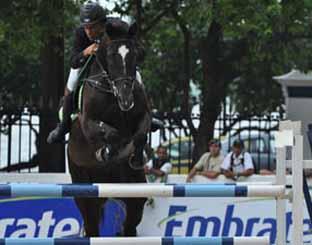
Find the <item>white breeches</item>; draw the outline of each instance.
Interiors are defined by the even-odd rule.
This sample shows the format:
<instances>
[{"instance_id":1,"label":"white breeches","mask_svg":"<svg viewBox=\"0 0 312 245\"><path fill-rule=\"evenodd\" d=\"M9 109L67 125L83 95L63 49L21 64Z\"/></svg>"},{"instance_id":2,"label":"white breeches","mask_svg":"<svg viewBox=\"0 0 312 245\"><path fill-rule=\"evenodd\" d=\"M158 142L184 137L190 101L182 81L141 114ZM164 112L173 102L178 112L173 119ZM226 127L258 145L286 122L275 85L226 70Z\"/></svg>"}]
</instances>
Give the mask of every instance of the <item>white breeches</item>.
<instances>
[{"instance_id":1,"label":"white breeches","mask_svg":"<svg viewBox=\"0 0 312 245\"><path fill-rule=\"evenodd\" d=\"M78 82L78 77L80 70L80 68L76 69L71 68L70 71L69 76L67 82L67 89L71 92L75 90L77 86Z\"/></svg>"}]
</instances>

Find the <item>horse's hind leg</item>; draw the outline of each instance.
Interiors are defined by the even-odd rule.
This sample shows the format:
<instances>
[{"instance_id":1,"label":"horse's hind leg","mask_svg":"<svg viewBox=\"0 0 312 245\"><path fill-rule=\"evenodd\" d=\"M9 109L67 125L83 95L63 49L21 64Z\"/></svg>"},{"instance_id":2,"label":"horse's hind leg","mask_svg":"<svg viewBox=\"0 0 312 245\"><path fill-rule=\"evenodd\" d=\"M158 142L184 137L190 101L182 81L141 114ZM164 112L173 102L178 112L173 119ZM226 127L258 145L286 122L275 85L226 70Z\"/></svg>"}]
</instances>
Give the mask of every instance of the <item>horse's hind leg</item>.
<instances>
[{"instance_id":1,"label":"horse's hind leg","mask_svg":"<svg viewBox=\"0 0 312 245\"><path fill-rule=\"evenodd\" d=\"M99 236L99 225L101 220L102 214L101 215L102 209L102 205L103 201L98 200L98 198L76 198L75 201L79 209L83 219L84 225L85 236L88 237L95 237Z\"/></svg>"},{"instance_id":2,"label":"horse's hind leg","mask_svg":"<svg viewBox=\"0 0 312 245\"><path fill-rule=\"evenodd\" d=\"M143 214L144 205L146 200L146 198L130 198L126 199L123 199L126 205L126 218L123 225L123 235L127 237L137 236L137 231L136 229L139 224L141 221Z\"/></svg>"},{"instance_id":3,"label":"horse's hind leg","mask_svg":"<svg viewBox=\"0 0 312 245\"><path fill-rule=\"evenodd\" d=\"M145 198L124 198L123 201L125 202L126 206L126 218L123 225L123 235L126 236L135 236L137 235L137 231L136 229L142 219L144 207L144 205L147 199ZM128 167L128 166L122 168L121 172L122 174L122 171L126 171L128 176L124 175L123 174L124 178L121 178L121 182L136 183L144 183L146 182L145 175L143 171L144 170L133 170Z\"/></svg>"}]
</instances>

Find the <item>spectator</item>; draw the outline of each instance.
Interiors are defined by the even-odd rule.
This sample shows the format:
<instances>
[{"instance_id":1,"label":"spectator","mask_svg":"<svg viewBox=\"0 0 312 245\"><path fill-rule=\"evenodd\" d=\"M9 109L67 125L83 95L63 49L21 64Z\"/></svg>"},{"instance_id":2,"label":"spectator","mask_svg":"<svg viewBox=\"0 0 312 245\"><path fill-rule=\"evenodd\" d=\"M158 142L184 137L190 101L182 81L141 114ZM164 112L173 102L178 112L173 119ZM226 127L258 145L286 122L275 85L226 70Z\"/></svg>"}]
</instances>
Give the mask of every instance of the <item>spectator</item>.
<instances>
[{"instance_id":1,"label":"spectator","mask_svg":"<svg viewBox=\"0 0 312 245\"><path fill-rule=\"evenodd\" d=\"M211 179L217 178L220 174L220 167L222 163L223 159L223 157L221 153L221 144L219 140L214 139L209 142L209 152L204 153L196 164L192 169L187 177L186 181L191 182L193 177L197 174Z\"/></svg>"},{"instance_id":2,"label":"spectator","mask_svg":"<svg viewBox=\"0 0 312 245\"><path fill-rule=\"evenodd\" d=\"M157 157L154 157L145 165L144 170L147 177L148 182L166 182L168 174L170 173L172 169L172 165L169 160L167 154L167 148L161 145L157 147L156 156Z\"/></svg>"},{"instance_id":3,"label":"spectator","mask_svg":"<svg viewBox=\"0 0 312 245\"><path fill-rule=\"evenodd\" d=\"M234 180L236 180L241 176L247 177L253 174L254 172L254 168L251 155L248 152L244 151L244 145L242 141L241 140L238 140L234 141L232 146L232 150L226 157L223 162L221 166L221 170L224 175L228 178L230 178Z\"/></svg>"}]
</instances>

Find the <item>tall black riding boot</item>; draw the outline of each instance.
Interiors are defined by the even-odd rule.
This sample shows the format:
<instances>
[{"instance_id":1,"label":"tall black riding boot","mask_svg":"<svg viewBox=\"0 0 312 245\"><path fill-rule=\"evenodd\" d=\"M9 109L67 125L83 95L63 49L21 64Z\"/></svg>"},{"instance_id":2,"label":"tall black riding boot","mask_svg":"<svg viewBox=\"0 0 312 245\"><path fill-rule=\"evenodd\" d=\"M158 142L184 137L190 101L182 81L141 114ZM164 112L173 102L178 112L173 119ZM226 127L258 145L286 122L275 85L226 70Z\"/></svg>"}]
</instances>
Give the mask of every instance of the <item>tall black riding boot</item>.
<instances>
[{"instance_id":1,"label":"tall black riding boot","mask_svg":"<svg viewBox=\"0 0 312 245\"><path fill-rule=\"evenodd\" d=\"M63 142L64 138L64 137L70 130L71 120L71 116L73 109L73 93L69 93L68 95L63 97L63 108L62 115L63 117L61 122L57 124L57 127L53 130L50 133L46 141L50 144L55 143L59 143Z\"/></svg>"}]
</instances>

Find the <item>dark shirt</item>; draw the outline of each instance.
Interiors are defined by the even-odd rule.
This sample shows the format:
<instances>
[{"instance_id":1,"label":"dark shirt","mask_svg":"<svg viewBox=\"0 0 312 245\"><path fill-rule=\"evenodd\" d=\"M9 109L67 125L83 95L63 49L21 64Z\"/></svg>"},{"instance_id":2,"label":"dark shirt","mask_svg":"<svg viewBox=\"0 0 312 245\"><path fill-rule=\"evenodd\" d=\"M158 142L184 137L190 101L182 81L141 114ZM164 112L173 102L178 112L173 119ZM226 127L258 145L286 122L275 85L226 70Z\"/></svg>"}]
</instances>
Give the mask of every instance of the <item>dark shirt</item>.
<instances>
[{"instance_id":1,"label":"dark shirt","mask_svg":"<svg viewBox=\"0 0 312 245\"><path fill-rule=\"evenodd\" d=\"M84 49L85 49L95 42L94 40L90 40L86 34L83 27L81 26L75 30L75 35L74 44L71 57L71 67L75 69L79 68L83 66L87 60L88 57L84 57L83 53ZM112 24L113 29L113 33L115 32L124 31L124 28L129 28L129 25L122 21L121 19L117 18L107 18L106 25L108 24ZM136 39L138 53L137 54L137 60L140 64L143 61L144 57L144 49L141 43L137 40ZM120 29L122 28L123 30Z\"/></svg>"}]
</instances>

